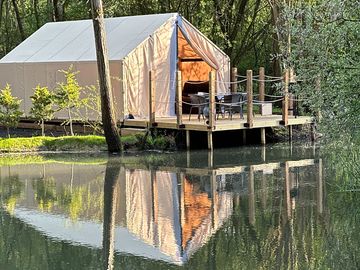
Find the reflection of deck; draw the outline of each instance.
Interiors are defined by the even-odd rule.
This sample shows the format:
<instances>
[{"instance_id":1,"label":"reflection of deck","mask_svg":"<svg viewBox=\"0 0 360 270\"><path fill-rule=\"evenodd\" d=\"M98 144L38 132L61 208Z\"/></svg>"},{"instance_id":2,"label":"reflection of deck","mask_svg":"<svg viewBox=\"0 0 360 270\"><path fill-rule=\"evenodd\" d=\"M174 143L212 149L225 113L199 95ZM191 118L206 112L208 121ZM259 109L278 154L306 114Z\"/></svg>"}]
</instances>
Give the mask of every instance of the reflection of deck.
<instances>
[{"instance_id":1,"label":"reflection of deck","mask_svg":"<svg viewBox=\"0 0 360 270\"><path fill-rule=\"evenodd\" d=\"M160 166L155 167L159 170L164 171L170 171L180 173L184 173L188 175L197 175L201 176L208 175L216 175L235 174L242 173L249 170L250 167L252 167L253 171L263 171L274 170L279 169L285 166L285 162L289 168L296 168L302 167L311 166L315 164L315 159L304 159L302 160L291 161L281 162L274 162L257 164L249 165L240 165L225 167L217 168L216 166L212 168L198 168L182 167ZM141 164L130 164L124 164L125 169L138 169L143 170L150 169L149 167Z\"/></svg>"},{"instance_id":2,"label":"reflection of deck","mask_svg":"<svg viewBox=\"0 0 360 270\"><path fill-rule=\"evenodd\" d=\"M170 117L156 118L155 123L156 128L170 129L179 129L195 131L209 131L210 128L205 122L202 118L199 122L196 114L192 115L190 122L188 115L183 115L183 126L178 128L176 117ZM220 116L218 120L216 120L213 131L240 130L245 129L249 129L246 127L247 119L245 114L244 119L240 119L239 115L237 113L231 121L228 117L223 118ZM278 127L283 126L281 123L282 119L282 115L271 115L267 116L255 115L252 129L253 128ZM296 118L293 116L289 116L288 121L288 125L300 125L309 124L313 122L312 117L306 116L297 116ZM124 121L124 127L140 127L145 128L149 127L149 119L129 119Z\"/></svg>"}]
</instances>

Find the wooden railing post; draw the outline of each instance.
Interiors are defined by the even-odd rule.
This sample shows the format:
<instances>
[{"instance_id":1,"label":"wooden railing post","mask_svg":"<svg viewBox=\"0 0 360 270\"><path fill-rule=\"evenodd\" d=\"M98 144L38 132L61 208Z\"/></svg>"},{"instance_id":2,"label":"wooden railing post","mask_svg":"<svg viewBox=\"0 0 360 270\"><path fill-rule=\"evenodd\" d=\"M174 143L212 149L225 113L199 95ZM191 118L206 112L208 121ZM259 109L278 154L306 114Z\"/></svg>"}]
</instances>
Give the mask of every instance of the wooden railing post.
<instances>
[{"instance_id":1,"label":"wooden railing post","mask_svg":"<svg viewBox=\"0 0 360 270\"><path fill-rule=\"evenodd\" d=\"M288 89L289 87L289 71L287 68L284 73L284 95L282 105L282 124L286 126L287 124L288 126L288 113L289 95Z\"/></svg>"},{"instance_id":2,"label":"wooden railing post","mask_svg":"<svg viewBox=\"0 0 360 270\"><path fill-rule=\"evenodd\" d=\"M231 93L233 93L237 92L237 84L235 83L233 83L237 81L237 68L235 67L233 67L231 71Z\"/></svg>"},{"instance_id":3,"label":"wooden railing post","mask_svg":"<svg viewBox=\"0 0 360 270\"><path fill-rule=\"evenodd\" d=\"M260 67L259 70L259 101L264 101L265 99L265 71L264 67Z\"/></svg>"},{"instance_id":4,"label":"wooden railing post","mask_svg":"<svg viewBox=\"0 0 360 270\"><path fill-rule=\"evenodd\" d=\"M177 71L177 77L176 92L177 90L176 96L177 114L177 124L178 128L182 126L182 75L181 71Z\"/></svg>"},{"instance_id":5,"label":"wooden railing post","mask_svg":"<svg viewBox=\"0 0 360 270\"><path fill-rule=\"evenodd\" d=\"M247 123L246 127L250 128L253 127L253 71L251 70L247 70L247 75L246 73L247 81Z\"/></svg>"},{"instance_id":6,"label":"wooden railing post","mask_svg":"<svg viewBox=\"0 0 360 270\"><path fill-rule=\"evenodd\" d=\"M215 71L211 71L209 74L209 127L212 131L215 123L215 115L216 117L215 108L215 100L216 84L215 79L216 81L216 75Z\"/></svg>"},{"instance_id":7,"label":"wooden railing post","mask_svg":"<svg viewBox=\"0 0 360 270\"><path fill-rule=\"evenodd\" d=\"M155 99L155 78L154 73L151 69L149 72L149 124L151 128L154 124L156 120L155 117L155 104L156 106Z\"/></svg>"}]
</instances>

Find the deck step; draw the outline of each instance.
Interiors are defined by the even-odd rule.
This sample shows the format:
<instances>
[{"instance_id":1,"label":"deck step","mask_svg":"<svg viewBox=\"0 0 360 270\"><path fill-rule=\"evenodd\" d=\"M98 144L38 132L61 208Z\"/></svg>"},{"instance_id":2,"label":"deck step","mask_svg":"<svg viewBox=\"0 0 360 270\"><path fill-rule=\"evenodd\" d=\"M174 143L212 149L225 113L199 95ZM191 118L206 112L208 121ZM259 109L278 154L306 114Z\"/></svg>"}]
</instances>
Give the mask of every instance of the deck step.
<instances>
[{"instance_id":1,"label":"deck step","mask_svg":"<svg viewBox=\"0 0 360 270\"><path fill-rule=\"evenodd\" d=\"M142 134L146 132L146 129L144 128L121 128L121 135L123 136L139 134Z\"/></svg>"}]
</instances>

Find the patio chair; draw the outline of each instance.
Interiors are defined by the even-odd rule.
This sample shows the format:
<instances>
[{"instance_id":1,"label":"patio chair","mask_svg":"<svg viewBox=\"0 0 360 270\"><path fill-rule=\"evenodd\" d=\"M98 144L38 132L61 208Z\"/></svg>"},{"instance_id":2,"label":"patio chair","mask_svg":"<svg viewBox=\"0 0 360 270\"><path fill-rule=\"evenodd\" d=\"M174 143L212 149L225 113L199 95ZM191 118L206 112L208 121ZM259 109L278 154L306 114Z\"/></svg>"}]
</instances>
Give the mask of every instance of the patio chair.
<instances>
[{"instance_id":1,"label":"patio chair","mask_svg":"<svg viewBox=\"0 0 360 270\"><path fill-rule=\"evenodd\" d=\"M189 94L190 100L190 107L189 116L189 120L191 120L191 117L192 111L194 108L198 110L198 119L200 122L200 116L201 114L204 120L204 116L203 112L207 102L206 98L207 97L194 94Z\"/></svg>"},{"instance_id":2,"label":"patio chair","mask_svg":"<svg viewBox=\"0 0 360 270\"><path fill-rule=\"evenodd\" d=\"M237 111L240 115L241 120L242 119L244 118L243 115L242 104L241 104L243 95L240 93L233 93L235 94L225 95L224 97L222 106L222 110L225 115L227 111L229 114L230 119L232 120L232 117L233 113L237 113Z\"/></svg>"}]
</instances>

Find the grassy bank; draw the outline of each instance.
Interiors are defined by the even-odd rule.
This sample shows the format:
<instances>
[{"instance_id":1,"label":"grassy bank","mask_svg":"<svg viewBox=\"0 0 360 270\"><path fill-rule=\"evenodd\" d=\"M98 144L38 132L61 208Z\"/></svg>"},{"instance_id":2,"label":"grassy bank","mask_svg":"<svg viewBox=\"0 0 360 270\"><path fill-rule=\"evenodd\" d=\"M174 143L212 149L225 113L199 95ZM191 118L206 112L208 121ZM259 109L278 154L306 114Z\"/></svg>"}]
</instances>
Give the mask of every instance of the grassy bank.
<instances>
[{"instance_id":1,"label":"grassy bank","mask_svg":"<svg viewBox=\"0 0 360 270\"><path fill-rule=\"evenodd\" d=\"M107 151L107 146L104 136L88 135L86 136L74 136L52 137L36 137L4 138L0 139L0 153L38 152L44 151L65 152L94 152ZM164 136L158 136L154 137L148 136L145 140L142 135L130 135L121 137L124 149L144 150L153 149L166 150L174 147L172 140Z\"/></svg>"},{"instance_id":2,"label":"grassy bank","mask_svg":"<svg viewBox=\"0 0 360 270\"><path fill-rule=\"evenodd\" d=\"M0 152L4 153L17 152L23 152L46 151L106 151L106 145L105 138L101 136L88 135L90 136L75 136L53 137L38 137L16 138L8 138L0 139Z\"/></svg>"}]
</instances>

